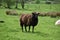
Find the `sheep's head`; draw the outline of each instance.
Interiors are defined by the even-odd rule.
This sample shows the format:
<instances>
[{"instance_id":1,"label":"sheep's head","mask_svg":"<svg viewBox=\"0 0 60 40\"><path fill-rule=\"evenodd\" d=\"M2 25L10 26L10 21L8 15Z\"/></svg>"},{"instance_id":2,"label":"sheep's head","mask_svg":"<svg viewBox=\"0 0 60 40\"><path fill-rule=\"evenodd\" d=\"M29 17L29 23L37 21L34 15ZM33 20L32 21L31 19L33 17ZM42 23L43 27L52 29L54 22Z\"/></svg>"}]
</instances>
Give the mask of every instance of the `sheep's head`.
<instances>
[{"instance_id":1,"label":"sheep's head","mask_svg":"<svg viewBox=\"0 0 60 40\"><path fill-rule=\"evenodd\" d=\"M32 12L33 17L37 18L40 13L38 12Z\"/></svg>"}]
</instances>

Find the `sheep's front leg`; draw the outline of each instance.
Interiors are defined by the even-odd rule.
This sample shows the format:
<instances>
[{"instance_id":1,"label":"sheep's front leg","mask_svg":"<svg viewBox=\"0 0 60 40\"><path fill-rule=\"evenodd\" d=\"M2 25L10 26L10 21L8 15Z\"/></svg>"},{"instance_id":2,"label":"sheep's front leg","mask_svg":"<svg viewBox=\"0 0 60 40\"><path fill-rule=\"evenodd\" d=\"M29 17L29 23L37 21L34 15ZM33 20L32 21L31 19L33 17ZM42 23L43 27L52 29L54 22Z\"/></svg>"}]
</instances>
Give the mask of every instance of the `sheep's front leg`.
<instances>
[{"instance_id":1,"label":"sheep's front leg","mask_svg":"<svg viewBox=\"0 0 60 40\"><path fill-rule=\"evenodd\" d=\"M29 28L28 32L30 32L30 25Z\"/></svg>"},{"instance_id":2,"label":"sheep's front leg","mask_svg":"<svg viewBox=\"0 0 60 40\"><path fill-rule=\"evenodd\" d=\"M34 25L32 28L32 32L34 32Z\"/></svg>"},{"instance_id":3,"label":"sheep's front leg","mask_svg":"<svg viewBox=\"0 0 60 40\"><path fill-rule=\"evenodd\" d=\"M26 25L25 27L25 31L27 32Z\"/></svg>"}]
</instances>

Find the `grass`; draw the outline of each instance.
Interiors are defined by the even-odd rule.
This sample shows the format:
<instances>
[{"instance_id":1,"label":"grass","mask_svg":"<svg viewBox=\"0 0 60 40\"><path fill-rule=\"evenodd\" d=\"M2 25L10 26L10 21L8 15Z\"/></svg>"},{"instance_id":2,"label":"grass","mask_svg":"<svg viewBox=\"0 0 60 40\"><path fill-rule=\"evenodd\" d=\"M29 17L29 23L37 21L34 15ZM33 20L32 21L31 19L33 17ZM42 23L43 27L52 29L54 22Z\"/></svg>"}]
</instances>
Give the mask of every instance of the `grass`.
<instances>
[{"instance_id":1,"label":"grass","mask_svg":"<svg viewBox=\"0 0 60 40\"><path fill-rule=\"evenodd\" d=\"M60 26L56 26L55 23L56 20L60 19L60 17L58 18L59 17L54 18L48 17L49 16L43 17L39 16L38 19L39 17L39 21L37 26L36 26L34 31L36 31L34 33L30 32L22 32L21 28L19 24L19 16L13 16L7 15L6 16L5 11L9 9L2 8L4 9L0 9L0 20L2 20L6 22L4 23L0 23L0 40L60 40ZM35 8L36 4L34 5L32 4L33 7L32 8L30 3L29 8L25 6L26 7L23 11L23 9L17 10L19 9L10 9L12 10L16 10L19 14L24 12L27 13L31 13L33 11L37 11L46 12L50 11L50 10L50 8L48 8L49 5L44 4L42 5L41 3L41 8L42 6L41 11L38 7L39 5L38 3L37 8ZM55 11L59 11L60 11L60 10L58 10L58 6L60 9L59 4L55 4L57 5L53 5L56 6L56 10L55 9L54 7L51 9L52 10ZM45 9L47 8L48 10ZM30 8L31 6L31 10ZM28 5L28 4L27 3L27 5ZM43 11L43 9L44 9L44 10ZM32 31L32 30L31 29L31 31Z\"/></svg>"}]
</instances>

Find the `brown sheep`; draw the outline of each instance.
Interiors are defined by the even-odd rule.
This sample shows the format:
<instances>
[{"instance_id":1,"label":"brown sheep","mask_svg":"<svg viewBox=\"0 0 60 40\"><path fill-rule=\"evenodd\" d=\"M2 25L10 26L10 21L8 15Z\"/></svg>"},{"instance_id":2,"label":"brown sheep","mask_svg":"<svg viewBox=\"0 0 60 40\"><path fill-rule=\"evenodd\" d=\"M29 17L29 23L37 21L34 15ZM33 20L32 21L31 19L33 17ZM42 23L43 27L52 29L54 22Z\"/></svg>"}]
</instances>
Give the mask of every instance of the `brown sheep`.
<instances>
[{"instance_id":1,"label":"brown sheep","mask_svg":"<svg viewBox=\"0 0 60 40\"><path fill-rule=\"evenodd\" d=\"M46 16L47 13L44 12L40 12L39 16Z\"/></svg>"},{"instance_id":2,"label":"brown sheep","mask_svg":"<svg viewBox=\"0 0 60 40\"><path fill-rule=\"evenodd\" d=\"M56 12L49 12L48 11L47 16L54 17L56 17L56 15L57 17Z\"/></svg>"},{"instance_id":3,"label":"brown sheep","mask_svg":"<svg viewBox=\"0 0 60 40\"><path fill-rule=\"evenodd\" d=\"M57 12L57 16L60 16L60 12Z\"/></svg>"},{"instance_id":4,"label":"brown sheep","mask_svg":"<svg viewBox=\"0 0 60 40\"><path fill-rule=\"evenodd\" d=\"M22 30L23 33L23 26L25 26L25 30L27 33L27 30L26 27L29 26L29 31L28 32L31 32L30 31L30 26L32 26L32 32L34 32L34 28L38 23L38 17L39 13L38 12L34 12L31 14L22 14L20 18L20 23Z\"/></svg>"},{"instance_id":5,"label":"brown sheep","mask_svg":"<svg viewBox=\"0 0 60 40\"><path fill-rule=\"evenodd\" d=\"M16 11L14 10L9 10L5 12L7 13L5 14L10 15L18 15Z\"/></svg>"}]
</instances>

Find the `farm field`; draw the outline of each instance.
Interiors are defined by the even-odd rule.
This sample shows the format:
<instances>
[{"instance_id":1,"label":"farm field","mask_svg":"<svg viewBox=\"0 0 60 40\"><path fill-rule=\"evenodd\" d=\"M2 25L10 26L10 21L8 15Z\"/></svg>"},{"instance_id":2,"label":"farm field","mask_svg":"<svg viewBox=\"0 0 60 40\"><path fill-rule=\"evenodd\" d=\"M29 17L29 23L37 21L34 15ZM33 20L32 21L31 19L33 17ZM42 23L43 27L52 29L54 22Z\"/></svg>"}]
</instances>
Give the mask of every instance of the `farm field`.
<instances>
[{"instance_id":1,"label":"farm field","mask_svg":"<svg viewBox=\"0 0 60 40\"><path fill-rule=\"evenodd\" d=\"M18 15L19 16L6 15L5 11L6 13L6 10L8 10L10 9L0 8L0 20L6 21L4 23L0 23L0 40L60 40L60 26L59 25L57 26L56 27L55 23L59 18L60 20L60 17L52 18L48 16L43 17L39 16L38 18L39 20L37 21L39 21L37 26L35 26L35 28L34 33L30 32L22 32L19 22L19 20L20 16ZM43 12L47 12L54 11L59 12L60 10L60 4L50 4L52 5L43 4L39 5L41 4L29 4L31 5L27 4L25 5L25 9L22 9L20 5L18 5L20 9L14 9L13 7L15 6L13 6L12 5L12 9L9 10L15 10L19 13L17 14L26 13L30 13L34 11ZM50 6L51 6L51 7L50 8ZM28 28L28 27L27 26L27 28ZM32 29L31 30L32 32Z\"/></svg>"}]
</instances>

